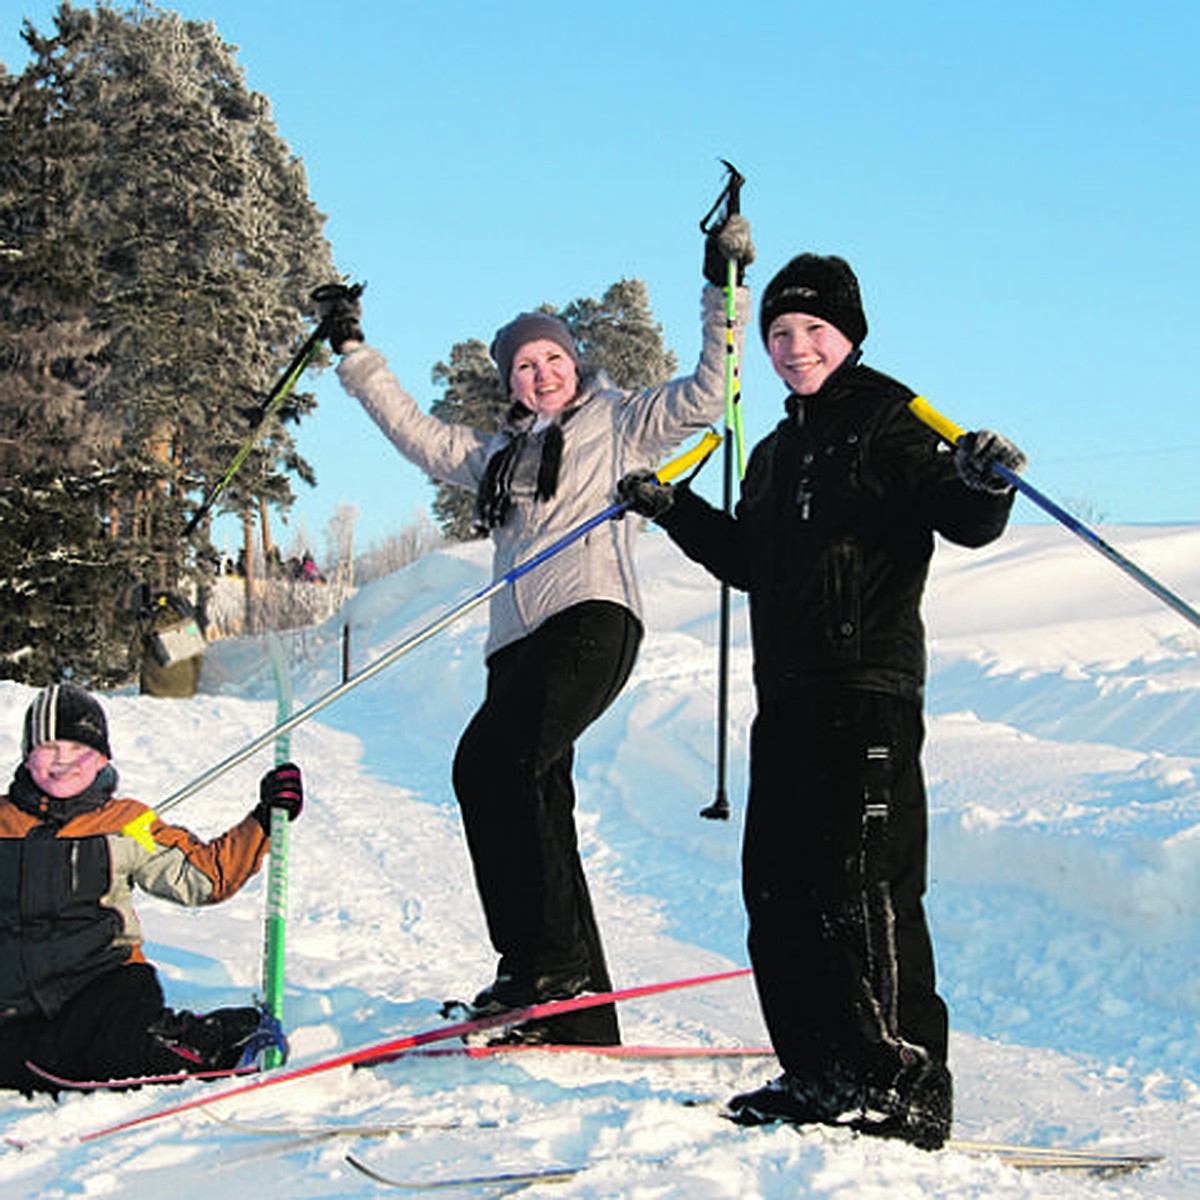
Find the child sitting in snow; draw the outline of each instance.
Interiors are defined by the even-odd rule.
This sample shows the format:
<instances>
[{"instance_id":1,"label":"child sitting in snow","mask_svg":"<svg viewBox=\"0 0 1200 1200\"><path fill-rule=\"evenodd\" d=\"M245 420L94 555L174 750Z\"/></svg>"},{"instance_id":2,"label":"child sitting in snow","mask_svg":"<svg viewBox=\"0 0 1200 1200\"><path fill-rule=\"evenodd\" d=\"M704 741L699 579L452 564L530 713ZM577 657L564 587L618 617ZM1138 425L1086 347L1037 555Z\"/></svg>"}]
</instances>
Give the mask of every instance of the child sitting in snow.
<instances>
[{"instance_id":1,"label":"child sitting in snow","mask_svg":"<svg viewBox=\"0 0 1200 1200\"><path fill-rule=\"evenodd\" d=\"M259 804L241 822L209 843L159 819L137 800L116 798L117 774L112 765L105 712L90 694L68 683L41 690L25 714L22 747L23 759L0 806L0 1086L27 1092L56 1089L27 1065L73 1080L104 1080L232 1068L259 1039L261 1012L253 1007L221 1009L204 1016L167 1009L155 968L143 958L140 925L130 902L133 886L182 905L197 906L226 900L257 872L267 849L271 807L282 807L293 821L304 805L300 769L291 763L275 767L261 779Z\"/></svg>"}]
</instances>

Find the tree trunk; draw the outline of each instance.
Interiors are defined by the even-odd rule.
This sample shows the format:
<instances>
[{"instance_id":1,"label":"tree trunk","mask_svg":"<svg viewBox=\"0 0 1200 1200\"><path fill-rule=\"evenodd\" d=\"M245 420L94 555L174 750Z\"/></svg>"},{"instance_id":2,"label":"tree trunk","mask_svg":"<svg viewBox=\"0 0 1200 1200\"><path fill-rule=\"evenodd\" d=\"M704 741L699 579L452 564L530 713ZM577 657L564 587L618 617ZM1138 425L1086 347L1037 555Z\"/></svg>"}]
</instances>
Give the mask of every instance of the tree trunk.
<instances>
[{"instance_id":1,"label":"tree trunk","mask_svg":"<svg viewBox=\"0 0 1200 1200\"><path fill-rule=\"evenodd\" d=\"M270 565L274 559L274 544L271 533L268 504L266 499L260 496L258 501L259 509L259 517L264 560L264 578L268 576Z\"/></svg>"},{"instance_id":2,"label":"tree trunk","mask_svg":"<svg viewBox=\"0 0 1200 1200\"><path fill-rule=\"evenodd\" d=\"M245 613L244 626L246 634L254 632L256 628L255 616L254 559L254 526L252 518L247 516L243 518L244 602Z\"/></svg>"}]
</instances>

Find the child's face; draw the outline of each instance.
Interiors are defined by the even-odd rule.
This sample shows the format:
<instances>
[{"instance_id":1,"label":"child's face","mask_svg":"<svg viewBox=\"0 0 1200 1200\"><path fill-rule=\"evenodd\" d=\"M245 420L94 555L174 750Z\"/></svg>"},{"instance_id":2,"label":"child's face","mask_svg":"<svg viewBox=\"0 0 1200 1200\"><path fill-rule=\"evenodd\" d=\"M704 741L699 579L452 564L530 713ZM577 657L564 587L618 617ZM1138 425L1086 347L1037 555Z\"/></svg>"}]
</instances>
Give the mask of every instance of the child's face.
<instances>
[{"instance_id":1,"label":"child's face","mask_svg":"<svg viewBox=\"0 0 1200 1200\"><path fill-rule=\"evenodd\" d=\"M35 784L41 792L52 798L64 799L77 795L90 785L107 762L105 755L90 747L73 741L56 740L42 743L30 751L25 764Z\"/></svg>"},{"instance_id":2,"label":"child's face","mask_svg":"<svg viewBox=\"0 0 1200 1200\"><path fill-rule=\"evenodd\" d=\"M827 379L848 356L853 347L849 339L837 328L821 318L802 313L785 313L775 318L768 327L767 350L775 371L795 394L811 395L818 391Z\"/></svg>"}]
</instances>

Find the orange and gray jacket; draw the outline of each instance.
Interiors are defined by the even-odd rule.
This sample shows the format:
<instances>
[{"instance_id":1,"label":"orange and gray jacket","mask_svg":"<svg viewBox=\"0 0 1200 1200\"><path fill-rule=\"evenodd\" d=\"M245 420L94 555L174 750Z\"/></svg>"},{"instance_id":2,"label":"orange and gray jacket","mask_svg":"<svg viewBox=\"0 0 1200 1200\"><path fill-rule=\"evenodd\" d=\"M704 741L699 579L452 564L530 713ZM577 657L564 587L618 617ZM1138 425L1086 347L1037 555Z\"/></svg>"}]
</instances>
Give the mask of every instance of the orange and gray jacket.
<instances>
[{"instance_id":1,"label":"orange and gray jacket","mask_svg":"<svg viewBox=\"0 0 1200 1200\"><path fill-rule=\"evenodd\" d=\"M188 907L216 903L232 895L258 870L269 842L258 821L251 815L211 842L202 841L185 829L161 821L140 801L105 797L94 807L79 806L65 821L56 801L17 805L10 796L19 792L14 780L14 792L0 800L0 1019L39 1013L52 1018L73 995L102 974L128 963L144 961L140 925L132 905L133 887Z\"/></svg>"}]
</instances>

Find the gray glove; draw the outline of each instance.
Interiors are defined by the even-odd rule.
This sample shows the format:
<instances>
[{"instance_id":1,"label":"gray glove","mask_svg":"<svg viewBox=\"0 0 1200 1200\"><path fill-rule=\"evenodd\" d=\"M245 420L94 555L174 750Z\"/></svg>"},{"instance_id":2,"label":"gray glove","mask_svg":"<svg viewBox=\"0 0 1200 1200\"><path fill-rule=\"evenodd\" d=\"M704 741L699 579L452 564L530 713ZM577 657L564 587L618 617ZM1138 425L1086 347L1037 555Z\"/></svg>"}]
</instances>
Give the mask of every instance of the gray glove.
<instances>
[{"instance_id":1,"label":"gray glove","mask_svg":"<svg viewBox=\"0 0 1200 1200\"><path fill-rule=\"evenodd\" d=\"M360 284L350 286L339 283L320 285L313 291L312 298L317 308L318 317L333 350L341 354L347 341L363 342L365 338L360 321L362 310L360 298L364 286Z\"/></svg>"},{"instance_id":2,"label":"gray glove","mask_svg":"<svg viewBox=\"0 0 1200 1200\"><path fill-rule=\"evenodd\" d=\"M652 470L640 469L629 473L620 479L617 485L617 494L620 501L627 503L630 510L652 520L658 520L670 509L674 501L674 486L660 481Z\"/></svg>"},{"instance_id":3,"label":"gray glove","mask_svg":"<svg viewBox=\"0 0 1200 1200\"><path fill-rule=\"evenodd\" d=\"M1026 456L1016 445L999 433L987 429L968 433L958 440L955 455L955 464L962 480L970 488L1001 495L1011 489L1011 484L993 471L993 464L998 464L1019 475L1027 463Z\"/></svg>"},{"instance_id":4,"label":"gray glove","mask_svg":"<svg viewBox=\"0 0 1200 1200\"><path fill-rule=\"evenodd\" d=\"M740 286L744 281L745 268L754 261L756 252L751 237L750 223L743 215L734 213L718 228L710 230L706 237L703 274L706 280L715 286L723 288L728 284L728 262L732 261L737 264L736 282Z\"/></svg>"}]
</instances>

